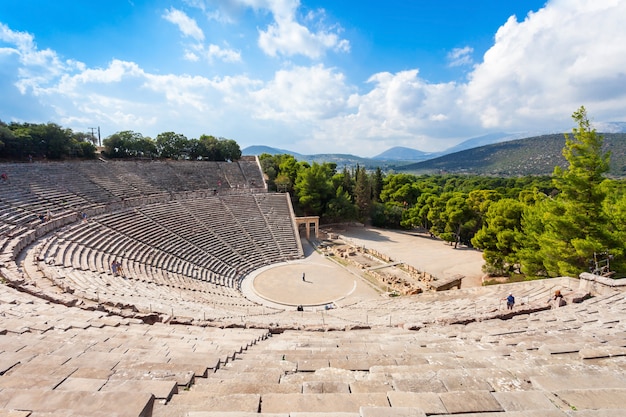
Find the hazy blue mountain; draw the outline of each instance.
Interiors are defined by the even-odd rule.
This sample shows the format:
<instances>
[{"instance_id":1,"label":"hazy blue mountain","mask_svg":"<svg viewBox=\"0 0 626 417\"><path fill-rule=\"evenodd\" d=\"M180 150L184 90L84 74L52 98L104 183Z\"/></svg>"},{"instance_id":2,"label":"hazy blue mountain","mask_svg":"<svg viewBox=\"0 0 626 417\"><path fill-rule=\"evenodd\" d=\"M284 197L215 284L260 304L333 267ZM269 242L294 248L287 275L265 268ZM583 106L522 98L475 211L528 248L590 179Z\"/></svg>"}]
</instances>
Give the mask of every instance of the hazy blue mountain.
<instances>
[{"instance_id":1,"label":"hazy blue mountain","mask_svg":"<svg viewBox=\"0 0 626 417\"><path fill-rule=\"evenodd\" d=\"M398 171L407 172L415 174L438 173L469 174L505 176L532 175L551 175L556 165L567 167L567 162L562 154L562 150L565 145L565 136L561 133L514 140L491 144L444 155L436 158L399 167ZM610 151L611 155L609 172L611 176L622 177L626 176L626 133L599 133L604 139L603 152Z\"/></svg>"},{"instance_id":2,"label":"hazy blue mountain","mask_svg":"<svg viewBox=\"0 0 626 417\"><path fill-rule=\"evenodd\" d=\"M501 132L472 138L442 152L433 152L429 153L405 147L394 147L372 158L365 158L348 154L326 154L302 155L291 151L264 146L251 146L242 150L243 155L259 155L263 153L292 155L299 161L321 164L325 162L335 163L338 170L358 166L368 169L380 168L386 171L401 171L415 173L435 173L439 172L458 173L469 173L487 175L550 175L555 165L564 164L564 159L561 152L565 142L563 133L527 136L523 133L514 134ZM605 137L605 149L612 151L610 174L622 178L626 173L626 121L598 124L597 130Z\"/></svg>"},{"instance_id":3,"label":"hazy blue mountain","mask_svg":"<svg viewBox=\"0 0 626 417\"><path fill-rule=\"evenodd\" d=\"M413 161L421 161L429 159L437 155L430 152L425 152L411 148L403 147L393 147L373 157L372 159L379 160Z\"/></svg>"},{"instance_id":4,"label":"hazy blue mountain","mask_svg":"<svg viewBox=\"0 0 626 417\"><path fill-rule=\"evenodd\" d=\"M460 143L453 147L447 149L439 154L440 155L450 154L461 151L491 144L498 143L530 136L529 134L517 133L519 134L514 134L502 132L498 132L468 139Z\"/></svg>"},{"instance_id":5,"label":"hazy blue mountain","mask_svg":"<svg viewBox=\"0 0 626 417\"><path fill-rule=\"evenodd\" d=\"M309 164L316 163L321 164L327 162L336 164L338 170L348 167L354 167L358 165L368 169L374 169L378 167L382 169L392 169L398 166L415 161L416 160L401 161L366 158L348 154L322 154L304 155L292 151L261 145L252 145L241 150L243 155L259 155L266 153L271 155L286 154L292 155L299 161L308 162Z\"/></svg>"},{"instance_id":6,"label":"hazy blue mountain","mask_svg":"<svg viewBox=\"0 0 626 417\"><path fill-rule=\"evenodd\" d=\"M626 133L626 122L601 122L599 123L593 123L593 127L599 132L614 133Z\"/></svg>"},{"instance_id":7,"label":"hazy blue mountain","mask_svg":"<svg viewBox=\"0 0 626 417\"><path fill-rule=\"evenodd\" d=\"M263 145L253 145L242 149L242 155L260 155L264 153L267 153L271 155L287 154L292 155L297 159L303 155L287 150L276 148L271 147Z\"/></svg>"}]
</instances>

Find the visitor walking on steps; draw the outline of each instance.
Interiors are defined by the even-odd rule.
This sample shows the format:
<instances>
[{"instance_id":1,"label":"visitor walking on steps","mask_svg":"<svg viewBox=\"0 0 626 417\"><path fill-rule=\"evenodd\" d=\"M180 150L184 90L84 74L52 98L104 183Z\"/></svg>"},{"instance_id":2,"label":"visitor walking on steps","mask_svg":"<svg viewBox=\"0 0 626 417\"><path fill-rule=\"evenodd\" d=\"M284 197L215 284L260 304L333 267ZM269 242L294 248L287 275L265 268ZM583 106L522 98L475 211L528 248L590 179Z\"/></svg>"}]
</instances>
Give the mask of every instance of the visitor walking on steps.
<instances>
[{"instance_id":1,"label":"visitor walking on steps","mask_svg":"<svg viewBox=\"0 0 626 417\"><path fill-rule=\"evenodd\" d=\"M506 297L507 307L508 310L512 310L515 304L515 297L511 294L513 293L508 293L510 294Z\"/></svg>"}]
</instances>

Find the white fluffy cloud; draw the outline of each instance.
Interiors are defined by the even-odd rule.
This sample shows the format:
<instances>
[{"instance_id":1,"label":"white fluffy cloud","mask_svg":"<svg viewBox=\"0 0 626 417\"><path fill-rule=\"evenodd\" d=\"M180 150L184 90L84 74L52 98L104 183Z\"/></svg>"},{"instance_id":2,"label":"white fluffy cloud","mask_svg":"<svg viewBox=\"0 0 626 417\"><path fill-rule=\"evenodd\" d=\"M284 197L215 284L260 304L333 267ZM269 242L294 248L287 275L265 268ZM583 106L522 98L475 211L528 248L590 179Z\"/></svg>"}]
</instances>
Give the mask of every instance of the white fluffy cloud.
<instances>
[{"instance_id":1,"label":"white fluffy cloud","mask_svg":"<svg viewBox=\"0 0 626 417\"><path fill-rule=\"evenodd\" d=\"M626 27L619 16L626 16L626 1L558 0L550 2L542 9L519 22L513 16L498 30L493 47L485 54L483 60L472 73L461 105L469 111L473 108L483 127L505 129L527 129L539 126L545 128L559 128L569 123L569 115L581 105L585 105L591 114L604 118L618 117L623 119L626 115L626 56L623 52L626 41Z\"/></svg>"},{"instance_id":2,"label":"white fluffy cloud","mask_svg":"<svg viewBox=\"0 0 626 417\"><path fill-rule=\"evenodd\" d=\"M204 41L204 32L201 30L196 21L183 12L172 7L164 13L163 18L177 26L184 36L193 38L198 41Z\"/></svg>"},{"instance_id":3,"label":"white fluffy cloud","mask_svg":"<svg viewBox=\"0 0 626 417\"><path fill-rule=\"evenodd\" d=\"M336 117L346 111L350 89L347 85L344 75L321 65L310 67L298 67L277 71L273 79L265 84L263 88L250 92L254 117L261 119L280 121L287 123L316 123L321 120Z\"/></svg>"},{"instance_id":4,"label":"white fluffy cloud","mask_svg":"<svg viewBox=\"0 0 626 417\"><path fill-rule=\"evenodd\" d=\"M432 84L420 78L417 69L395 73L379 73L372 76L368 81L372 88L364 94L352 94L346 103L351 112L324 120L315 131L315 141L324 143L326 147L331 147L335 143L346 149L356 149L371 155L392 146L407 146L427 150L438 147L435 138L443 136L448 132L447 138L454 134L450 128L456 124L449 119L456 119L455 99L458 94L458 88L455 83Z\"/></svg>"},{"instance_id":5,"label":"white fluffy cloud","mask_svg":"<svg viewBox=\"0 0 626 417\"><path fill-rule=\"evenodd\" d=\"M323 9L308 12L305 16L299 18L300 0L230 0L219 3L222 8L208 13L209 18L222 22L234 22L228 15L228 11L233 8L234 4L252 9L262 13L268 13L273 20L265 29L258 29L258 45L263 52L271 57L282 56L287 57L301 55L313 59L317 59L323 56L329 50L341 52L346 52L350 50L350 42L346 39L342 39L340 35L342 29L337 26L329 26L324 23L325 14Z\"/></svg>"},{"instance_id":6,"label":"white fluffy cloud","mask_svg":"<svg viewBox=\"0 0 626 417\"><path fill-rule=\"evenodd\" d=\"M224 48L214 44L209 44L207 51L207 57L212 60L216 58L225 62L241 62L241 53L232 49Z\"/></svg>"},{"instance_id":7,"label":"white fluffy cloud","mask_svg":"<svg viewBox=\"0 0 626 417\"><path fill-rule=\"evenodd\" d=\"M274 24L270 25L266 31L260 31L259 36L259 45L261 49L271 56L277 56L278 54L290 56L300 54L313 58L319 58L326 50L331 49L347 50L349 44L344 40L340 40L336 34L327 32L322 32L312 33L305 27L292 20L287 20L283 21L278 21Z\"/></svg>"},{"instance_id":8,"label":"white fluffy cloud","mask_svg":"<svg viewBox=\"0 0 626 417\"><path fill-rule=\"evenodd\" d=\"M186 45L183 54L183 58L188 61L195 62L199 61L202 56L212 63L216 60L232 63L235 62L241 62L241 55L238 51L227 48L223 48L218 45L212 43L206 46L202 43L205 38L204 33L195 20L191 18L183 12L177 9L171 8L164 13L163 18L168 21L175 24L184 36L193 38L196 42L195 43Z\"/></svg>"},{"instance_id":9,"label":"white fluffy cloud","mask_svg":"<svg viewBox=\"0 0 626 417\"><path fill-rule=\"evenodd\" d=\"M449 66L453 67L460 66L464 66L473 64L473 60L471 55L474 50L470 46L466 46L462 48L454 48L447 56L449 62Z\"/></svg>"}]
</instances>

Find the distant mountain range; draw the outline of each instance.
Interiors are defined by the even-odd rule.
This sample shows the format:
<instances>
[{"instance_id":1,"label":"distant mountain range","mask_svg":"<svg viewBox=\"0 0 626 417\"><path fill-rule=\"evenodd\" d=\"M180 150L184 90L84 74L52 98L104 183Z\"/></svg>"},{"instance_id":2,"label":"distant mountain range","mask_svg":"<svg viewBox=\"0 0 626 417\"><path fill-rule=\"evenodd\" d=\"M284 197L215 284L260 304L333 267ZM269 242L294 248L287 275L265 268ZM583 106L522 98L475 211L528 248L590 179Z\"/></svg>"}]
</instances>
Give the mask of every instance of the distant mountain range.
<instances>
[{"instance_id":1,"label":"distant mountain range","mask_svg":"<svg viewBox=\"0 0 626 417\"><path fill-rule=\"evenodd\" d=\"M350 167L358 165L365 167L367 169L373 169L379 167L383 169L395 169L399 167L417 162L433 159L449 153L484 145L518 138L521 134L497 133L487 135L469 139L445 151L439 152L427 152L405 147L393 147L382 153L371 158L366 158L348 154L322 154L306 155L283 149L271 147L263 145L255 145L244 148L241 152L245 155L259 155L266 153L271 155L286 154L294 156L297 160L312 163L335 162L340 170L346 166Z\"/></svg>"},{"instance_id":2,"label":"distant mountain range","mask_svg":"<svg viewBox=\"0 0 626 417\"><path fill-rule=\"evenodd\" d=\"M399 167L396 171L418 174L447 173L462 173L499 176L548 175L552 174L555 166L567 167L567 162L563 156L562 151L565 145L565 139L563 134L551 134L492 144L445 155L432 159ZM626 133L601 133L604 138L603 151L610 151L611 155L609 175L616 177L626 177Z\"/></svg>"},{"instance_id":3,"label":"distant mountain range","mask_svg":"<svg viewBox=\"0 0 626 417\"><path fill-rule=\"evenodd\" d=\"M297 159L302 156L301 154L291 151L278 148L275 148L263 145L253 145L242 149L242 155L260 155L266 153L271 155L275 155L286 154L293 155Z\"/></svg>"},{"instance_id":4,"label":"distant mountain range","mask_svg":"<svg viewBox=\"0 0 626 417\"><path fill-rule=\"evenodd\" d=\"M377 160L404 161L421 161L433 158L442 154L440 153L433 153L425 152L405 147L393 147L380 154L373 157L372 159Z\"/></svg>"},{"instance_id":5,"label":"distant mountain range","mask_svg":"<svg viewBox=\"0 0 626 417\"><path fill-rule=\"evenodd\" d=\"M407 161L423 161L433 159L445 155L490 144L503 142L530 136L529 134L492 133L487 135L468 139L453 147L440 152L426 152L404 147L394 147L372 158L376 160Z\"/></svg>"},{"instance_id":6,"label":"distant mountain range","mask_svg":"<svg viewBox=\"0 0 626 417\"><path fill-rule=\"evenodd\" d=\"M387 171L391 170L404 172L423 173L445 172L454 173L471 173L487 175L526 175L551 174L555 165L562 165L566 162L561 153L565 142L563 133L544 135L534 135L526 133L508 133L500 132L472 138L442 152L427 152L405 147L394 147L372 158L365 158L348 154L325 154L305 155L282 149L265 146L250 146L242 150L243 155L280 154L291 154L298 160L313 163L335 162L338 168L360 166L370 169L380 168ZM626 122L608 122L595 125L605 138L605 148L612 151L611 169L610 174L616 176L626 176Z\"/></svg>"}]
</instances>

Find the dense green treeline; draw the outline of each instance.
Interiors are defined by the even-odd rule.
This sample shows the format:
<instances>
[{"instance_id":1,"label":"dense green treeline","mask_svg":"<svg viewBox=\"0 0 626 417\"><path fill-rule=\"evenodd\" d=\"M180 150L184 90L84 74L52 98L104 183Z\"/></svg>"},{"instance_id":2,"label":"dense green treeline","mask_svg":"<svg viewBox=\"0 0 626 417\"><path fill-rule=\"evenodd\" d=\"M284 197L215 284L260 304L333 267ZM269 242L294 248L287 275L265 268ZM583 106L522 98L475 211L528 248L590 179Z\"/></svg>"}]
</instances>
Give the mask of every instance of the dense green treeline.
<instances>
[{"instance_id":1,"label":"dense green treeline","mask_svg":"<svg viewBox=\"0 0 626 417\"><path fill-rule=\"evenodd\" d=\"M204 135L197 139L187 139L184 135L171 132L160 133L154 140L139 133L131 131L121 131L107 137L103 142L104 148L102 152L104 156L112 158L161 158L224 161L228 160L233 161L241 158L240 146L233 140ZM13 160L40 159L61 159L69 157L88 158L96 158L95 137L85 133L76 132L53 123L42 124L20 123L4 123L0 120L0 158Z\"/></svg>"},{"instance_id":2,"label":"dense green treeline","mask_svg":"<svg viewBox=\"0 0 626 417\"><path fill-rule=\"evenodd\" d=\"M626 233L626 181L605 178L609 162L609 154L601 152L602 139L590 126L585 110L582 106L573 116L578 125L567 138L563 154L569 164L567 168L556 167L553 176L506 178L458 175L437 175L383 174L379 169L371 173L360 167L337 172L335 164L327 163L322 164L299 162L291 155L261 155L260 159L270 190L291 193L297 215L319 215L323 222L358 220L381 227L425 230L455 246L461 244L481 249L486 262L485 271L495 275L524 274L528 276L574 276L600 266L599 274L608 272L605 263L593 264L593 260L612 258L611 269L626 273L625 251Z\"/></svg>"},{"instance_id":3,"label":"dense green treeline","mask_svg":"<svg viewBox=\"0 0 626 417\"><path fill-rule=\"evenodd\" d=\"M53 123L42 124L20 123L11 123L7 124L0 121L0 158L18 160L33 158L39 158L60 159L66 157L74 157L93 158L96 154L96 147L92 142L90 136L84 133L76 132Z\"/></svg>"},{"instance_id":4,"label":"dense green treeline","mask_svg":"<svg viewBox=\"0 0 626 417\"><path fill-rule=\"evenodd\" d=\"M233 139L218 138L208 135L203 135L198 139L189 139L183 135L173 132L165 132L158 134L154 140L139 133L131 131L122 131L112 135L103 141L104 148L103 155L112 158L125 158L134 157L181 159L190 160L233 161L241 158L241 150L238 144Z\"/></svg>"}]
</instances>

